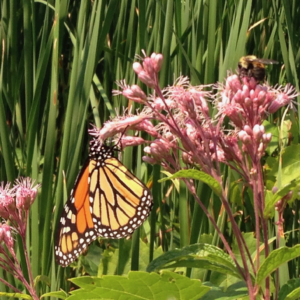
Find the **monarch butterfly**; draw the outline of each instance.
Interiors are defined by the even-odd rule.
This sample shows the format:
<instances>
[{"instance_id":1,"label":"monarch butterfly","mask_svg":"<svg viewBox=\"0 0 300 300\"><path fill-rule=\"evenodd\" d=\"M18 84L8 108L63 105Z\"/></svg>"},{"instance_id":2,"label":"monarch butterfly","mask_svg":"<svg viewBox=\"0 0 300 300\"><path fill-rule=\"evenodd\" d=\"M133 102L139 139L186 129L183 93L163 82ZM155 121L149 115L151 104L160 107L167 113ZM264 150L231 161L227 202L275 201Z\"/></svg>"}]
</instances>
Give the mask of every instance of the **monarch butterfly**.
<instances>
[{"instance_id":1,"label":"monarch butterfly","mask_svg":"<svg viewBox=\"0 0 300 300\"><path fill-rule=\"evenodd\" d=\"M152 206L152 196L148 188L127 169L118 159L114 157L114 151L117 150L117 146L108 146L99 142L99 140L94 138L91 142L89 156L78 175L73 189L64 207L56 233L55 244L55 257L58 264L65 267L74 261L89 244L99 236L116 239L120 239L129 235L144 222L150 213Z\"/></svg>"}]
</instances>

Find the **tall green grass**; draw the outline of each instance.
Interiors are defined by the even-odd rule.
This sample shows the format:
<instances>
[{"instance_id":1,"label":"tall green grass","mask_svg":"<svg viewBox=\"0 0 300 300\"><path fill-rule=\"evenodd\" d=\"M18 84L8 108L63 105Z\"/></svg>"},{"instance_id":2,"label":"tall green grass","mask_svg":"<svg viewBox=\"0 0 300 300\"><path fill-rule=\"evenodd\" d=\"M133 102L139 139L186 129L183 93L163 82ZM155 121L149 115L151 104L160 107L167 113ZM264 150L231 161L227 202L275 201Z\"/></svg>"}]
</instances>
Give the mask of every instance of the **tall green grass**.
<instances>
[{"instance_id":1,"label":"tall green grass","mask_svg":"<svg viewBox=\"0 0 300 300\"><path fill-rule=\"evenodd\" d=\"M180 75L189 76L192 84L209 84L223 80L228 71L235 72L239 58L244 55L251 54L280 61L280 65L268 69L268 81L273 84L290 82L299 89L299 16L300 4L296 1L223 1L200 1L196 0L176 1L119 1L115 0L75 1L58 0L54 1L2 0L0 6L1 67L0 78L0 134L1 152L0 161L2 181L12 181L19 176L30 176L42 184L39 196L32 208L28 229L28 242L34 276L44 275L52 280L50 286L43 280L37 287L40 293L61 288L68 289L65 278L81 272L62 269L55 264L53 253L53 233L63 206L72 187L80 167L88 153L88 130L90 122L100 127L104 122L117 113L122 114L128 103L122 96L112 97L111 89L116 88L115 81L125 78L131 85L137 80L131 67L135 57L143 49L149 54L154 51L164 54L164 63L160 75L160 83L162 87L172 83ZM131 241L110 242L118 251L118 266L109 272L123 274L123 263L131 259L131 269L140 269L141 237L148 241L148 263L161 251L165 251L200 241L206 235L212 236L212 244L219 245L215 232L205 216L183 186L179 186L179 191L169 184L161 184L156 181L162 176L158 167L151 168L141 161L142 147L136 149L126 149L123 154L123 163L145 182L153 181L154 208L143 229L135 232ZM231 239L230 226L222 213L219 200L211 196L211 191L204 185L199 185L198 192L206 202L207 207L211 210ZM234 192L229 189L235 185L228 185L233 210L244 210L244 216L251 214L251 203L246 209L239 200L242 192L241 184ZM298 261L293 261L282 277L299 277ZM229 172L223 183L234 182L238 179ZM241 225L247 231L252 231L253 227L243 223L245 217L239 216ZM298 233L292 232L293 245L299 241ZM188 276L199 278L199 273L188 270ZM209 280L211 275L205 271L200 279ZM286 232L295 228L295 223L287 225ZM8 275L8 279L15 286L14 279ZM6 289L0 282L0 291ZM0 269L0 276L7 276ZM103 250L109 241L104 241Z\"/></svg>"}]
</instances>

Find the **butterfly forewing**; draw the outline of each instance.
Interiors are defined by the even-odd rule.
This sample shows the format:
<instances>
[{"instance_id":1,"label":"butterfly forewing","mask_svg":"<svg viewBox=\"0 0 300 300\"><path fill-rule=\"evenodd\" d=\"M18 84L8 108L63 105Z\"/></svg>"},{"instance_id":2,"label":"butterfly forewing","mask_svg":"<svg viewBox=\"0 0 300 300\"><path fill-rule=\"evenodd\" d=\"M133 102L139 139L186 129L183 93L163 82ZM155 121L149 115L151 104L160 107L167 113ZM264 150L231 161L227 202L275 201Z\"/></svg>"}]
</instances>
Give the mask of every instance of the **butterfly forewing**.
<instances>
[{"instance_id":1,"label":"butterfly forewing","mask_svg":"<svg viewBox=\"0 0 300 300\"><path fill-rule=\"evenodd\" d=\"M111 238L121 238L129 235L145 221L151 211L152 205L152 197L149 189L126 168L118 159L113 156L114 148L101 144L98 140L94 139L91 143L89 158L81 170L76 180L74 187L62 213L57 230L55 242L55 252L56 260L61 266L66 266L73 262L88 245L99 236Z\"/></svg>"}]
</instances>

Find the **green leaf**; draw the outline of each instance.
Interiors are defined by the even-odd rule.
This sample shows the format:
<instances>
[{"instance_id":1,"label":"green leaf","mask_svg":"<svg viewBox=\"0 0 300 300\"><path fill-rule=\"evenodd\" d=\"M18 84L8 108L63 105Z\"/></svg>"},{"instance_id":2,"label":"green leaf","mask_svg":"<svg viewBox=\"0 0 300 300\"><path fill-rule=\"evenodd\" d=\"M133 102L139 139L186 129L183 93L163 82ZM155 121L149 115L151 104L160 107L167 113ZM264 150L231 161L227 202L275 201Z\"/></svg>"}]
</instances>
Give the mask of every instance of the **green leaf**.
<instances>
[{"instance_id":1,"label":"green leaf","mask_svg":"<svg viewBox=\"0 0 300 300\"><path fill-rule=\"evenodd\" d=\"M66 299L69 295L64 291L56 291L52 292L46 293L41 296L41 298L48 297L55 297L59 299Z\"/></svg>"},{"instance_id":2,"label":"green leaf","mask_svg":"<svg viewBox=\"0 0 300 300\"><path fill-rule=\"evenodd\" d=\"M286 284L285 284L282 286L279 292L278 296L278 300L287 300L298 299L300 296L300 278L297 278L289 280Z\"/></svg>"},{"instance_id":3,"label":"green leaf","mask_svg":"<svg viewBox=\"0 0 300 300\"><path fill-rule=\"evenodd\" d=\"M98 266L97 275L99 276L109 274L114 274L117 268L118 262L118 251L120 250L110 247L109 248L104 250L102 254L102 258L99 265Z\"/></svg>"},{"instance_id":4,"label":"green leaf","mask_svg":"<svg viewBox=\"0 0 300 300\"><path fill-rule=\"evenodd\" d=\"M266 259L261 265L258 271L256 281L258 285L261 285L263 280L273 272L281 265L299 256L300 256L300 245L297 245L291 248L287 247L283 247L272 251L268 257Z\"/></svg>"},{"instance_id":5,"label":"green leaf","mask_svg":"<svg viewBox=\"0 0 300 300\"><path fill-rule=\"evenodd\" d=\"M180 189L180 187L179 189L180 184L178 179L171 179L178 193L179 193ZM162 173L169 177L172 177L172 174L170 172L162 170L161 173Z\"/></svg>"},{"instance_id":6,"label":"green leaf","mask_svg":"<svg viewBox=\"0 0 300 300\"><path fill-rule=\"evenodd\" d=\"M124 246L126 249L125 253L129 253L120 258L119 255L119 249L115 249L112 247L104 250L98 268L98 272L95 276L97 275L99 277L103 275L112 275L119 274L117 275L127 274L131 269L131 240L124 240ZM149 244L147 244L141 240L140 240L139 271L145 271L149 263ZM153 255L154 259L159 256L163 253L161 246L160 248L155 249ZM88 275L94 276L93 272ZM122 273L116 273L120 271ZM121 261L120 263L119 258Z\"/></svg>"},{"instance_id":7,"label":"green leaf","mask_svg":"<svg viewBox=\"0 0 300 300\"><path fill-rule=\"evenodd\" d=\"M265 128L265 132L267 133L271 133L272 134L272 138L270 144L269 142L267 149L266 147L266 152L267 152L269 156L278 148L278 144L279 136L278 127L272 124L267 121L264 121L263 124Z\"/></svg>"},{"instance_id":8,"label":"green leaf","mask_svg":"<svg viewBox=\"0 0 300 300\"><path fill-rule=\"evenodd\" d=\"M288 294L286 298L284 299L287 300L298 300L300 296L300 287L298 288L295 289L295 290Z\"/></svg>"},{"instance_id":9,"label":"green leaf","mask_svg":"<svg viewBox=\"0 0 300 300\"><path fill-rule=\"evenodd\" d=\"M159 180L159 182L163 182L168 180L171 179L178 178L182 178L193 179L201 181L207 184L214 192L214 193L220 197L222 193L222 188L218 181L216 180L212 177L204 172L198 170L192 169L188 170L182 170L177 172L171 176Z\"/></svg>"},{"instance_id":10,"label":"green leaf","mask_svg":"<svg viewBox=\"0 0 300 300\"><path fill-rule=\"evenodd\" d=\"M249 295L249 293L246 285L244 281L240 281L232 285L227 288L226 289L218 286L213 286L213 288L205 295L200 299L202 300L220 299L233 300L240 299L245 296Z\"/></svg>"},{"instance_id":11,"label":"green leaf","mask_svg":"<svg viewBox=\"0 0 300 300\"><path fill-rule=\"evenodd\" d=\"M298 144L296 145L292 145L285 148L282 155L282 170L281 168L282 173L281 178L282 176L282 185L284 186L289 184L294 180L298 179L300 176L300 145Z\"/></svg>"},{"instance_id":12,"label":"green leaf","mask_svg":"<svg viewBox=\"0 0 300 300\"><path fill-rule=\"evenodd\" d=\"M92 276L96 276L98 272L98 268L102 255L103 250L99 247L94 244L91 244L89 247L88 251L86 256L82 256L81 261L82 265L84 266L85 270L88 274Z\"/></svg>"},{"instance_id":13,"label":"green leaf","mask_svg":"<svg viewBox=\"0 0 300 300\"><path fill-rule=\"evenodd\" d=\"M228 254L227 254L221 249L212 245L201 243L185 247L181 249L176 249L165 253L150 263L147 269L148 273L149 272L165 268L185 267L198 268L202 268L223 273L230 274L236 277L241 278L241 276L236 267L233 261Z\"/></svg>"},{"instance_id":14,"label":"green leaf","mask_svg":"<svg viewBox=\"0 0 300 300\"><path fill-rule=\"evenodd\" d=\"M210 289L209 287L203 286L199 280L190 279L172 272L163 272L162 274L141 272L129 272L128 277L120 276L103 276L102 278L92 277L83 277L71 279L71 282L79 286L79 289L71 292L72 294L67 300L96 299L128 299L133 300L138 299L153 300L178 299L195 300L206 294Z\"/></svg>"},{"instance_id":15,"label":"green leaf","mask_svg":"<svg viewBox=\"0 0 300 300\"><path fill-rule=\"evenodd\" d=\"M39 275L41 276L37 276L34 280L34 286L36 286L38 282L42 282L49 286L50 286L51 283L49 277L44 275Z\"/></svg>"},{"instance_id":16,"label":"green leaf","mask_svg":"<svg viewBox=\"0 0 300 300\"><path fill-rule=\"evenodd\" d=\"M3 296L10 297L23 299L32 300L33 298L29 295L18 293L12 293L0 292L0 296Z\"/></svg>"}]
</instances>

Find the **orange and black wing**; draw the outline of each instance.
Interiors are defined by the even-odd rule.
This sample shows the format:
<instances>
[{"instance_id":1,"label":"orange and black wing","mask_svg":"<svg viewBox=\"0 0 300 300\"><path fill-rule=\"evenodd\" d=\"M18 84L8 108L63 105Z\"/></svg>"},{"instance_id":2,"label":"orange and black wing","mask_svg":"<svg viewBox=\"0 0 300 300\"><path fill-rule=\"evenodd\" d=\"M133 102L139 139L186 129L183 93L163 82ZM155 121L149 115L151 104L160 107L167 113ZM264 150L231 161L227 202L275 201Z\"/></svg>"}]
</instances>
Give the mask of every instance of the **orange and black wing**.
<instances>
[{"instance_id":1,"label":"orange and black wing","mask_svg":"<svg viewBox=\"0 0 300 300\"><path fill-rule=\"evenodd\" d=\"M75 260L88 245L99 236L116 239L128 236L145 221L151 211L152 205L152 196L148 188L138 179L117 159L113 155L114 148L101 144L96 140L92 140L89 159L80 172L76 180L75 185L67 202L59 222L55 240L55 255L57 263L65 267Z\"/></svg>"},{"instance_id":2,"label":"orange and black wing","mask_svg":"<svg viewBox=\"0 0 300 300\"><path fill-rule=\"evenodd\" d=\"M100 236L117 239L128 236L143 223L150 213L152 206L152 197L149 189L126 168L120 161L115 158L107 158L105 164L100 168L92 168L90 175L90 196L92 200L90 206L94 226ZM93 160L91 164L97 164Z\"/></svg>"},{"instance_id":3,"label":"orange and black wing","mask_svg":"<svg viewBox=\"0 0 300 300\"><path fill-rule=\"evenodd\" d=\"M88 245L90 243L97 238L97 234L95 230L90 211L89 196L89 187L88 183L89 173L89 162L87 162L81 170L76 180L74 188L71 192L70 196L64 207L56 233L55 242L55 255L57 263L65 267L75 260Z\"/></svg>"}]
</instances>

